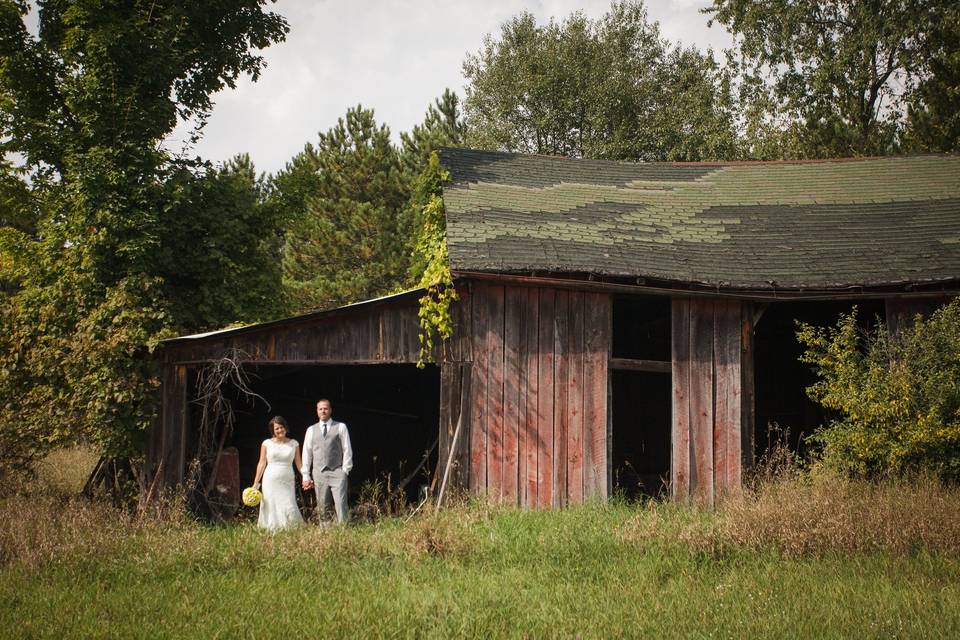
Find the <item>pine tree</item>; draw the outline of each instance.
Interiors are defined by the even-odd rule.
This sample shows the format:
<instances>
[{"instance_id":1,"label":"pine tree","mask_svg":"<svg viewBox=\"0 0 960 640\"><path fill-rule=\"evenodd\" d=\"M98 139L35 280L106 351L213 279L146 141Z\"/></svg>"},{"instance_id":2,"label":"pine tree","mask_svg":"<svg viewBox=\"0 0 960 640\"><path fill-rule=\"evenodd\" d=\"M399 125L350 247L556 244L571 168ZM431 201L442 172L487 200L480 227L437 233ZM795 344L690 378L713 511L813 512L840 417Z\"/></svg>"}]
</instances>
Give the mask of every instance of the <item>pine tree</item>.
<instances>
[{"instance_id":1,"label":"pine tree","mask_svg":"<svg viewBox=\"0 0 960 640\"><path fill-rule=\"evenodd\" d=\"M459 97L449 89L445 89L441 97L428 107L423 123L414 126L410 133L401 133L402 148L401 157L405 171L411 177L417 176L427 167L431 153L443 147L457 147L465 145L466 127L462 117Z\"/></svg>"},{"instance_id":2,"label":"pine tree","mask_svg":"<svg viewBox=\"0 0 960 640\"><path fill-rule=\"evenodd\" d=\"M390 141L388 127L376 123L373 112L358 105L327 132L322 134L316 146L309 146L275 182L304 187L297 193L285 192L291 203L302 202L304 209L295 215L286 234L283 252L283 278L290 305L294 311L331 307L388 293L404 286L411 223L404 207L408 193L398 153Z\"/></svg>"}]
</instances>

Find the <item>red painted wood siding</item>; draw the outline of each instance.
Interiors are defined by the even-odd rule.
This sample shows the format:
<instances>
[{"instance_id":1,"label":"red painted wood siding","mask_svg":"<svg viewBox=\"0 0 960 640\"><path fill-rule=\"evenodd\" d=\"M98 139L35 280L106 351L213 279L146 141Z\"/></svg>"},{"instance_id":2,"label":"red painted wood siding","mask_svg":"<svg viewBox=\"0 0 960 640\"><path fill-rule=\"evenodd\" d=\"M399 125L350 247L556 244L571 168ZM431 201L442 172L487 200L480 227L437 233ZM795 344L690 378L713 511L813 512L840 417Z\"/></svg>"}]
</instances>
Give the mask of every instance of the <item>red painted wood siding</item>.
<instances>
[{"instance_id":1,"label":"red painted wood siding","mask_svg":"<svg viewBox=\"0 0 960 640\"><path fill-rule=\"evenodd\" d=\"M520 413L521 439L519 444L520 450L520 478L522 495L518 496L522 505L538 505L538 391L539 353L538 328L539 324L538 293L536 289L524 289L520 302L521 342L520 375Z\"/></svg>"},{"instance_id":2,"label":"red painted wood siding","mask_svg":"<svg viewBox=\"0 0 960 640\"><path fill-rule=\"evenodd\" d=\"M537 351L538 355L537 426L537 454L538 460L537 483L537 506L550 509L554 504L554 389L555 383L554 318L556 307L556 291L551 289L534 290L539 298L538 339Z\"/></svg>"},{"instance_id":3,"label":"red painted wood siding","mask_svg":"<svg viewBox=\"0 0 960 640\"><path fill-rule=\"evenodd\" d=\"M470 433L470 488L515 505L548 508L580 503L586 498L607 496L607 389L610 340L610 297L605 294L550 289L473 283L471 299L474 340Z\"/></svg>"},{"instance_id":4,"label":"red painted wood siding","mask_svg":"<svg viewBox=\"0 0 960 640\"><path fill-rule=\"evenodd\" d=\"M587 293L585 297L583 396L584 432L584 499L607 496L607 412L609 351L611 338L611 307L605 294Z\"/></svg>"},{"instance_id":5,"label":"red painted wood siding","mask_svg":"<svg viewBox=\"0 0 960 640\"><path fill-rule=\"evenodd\" d=\"M750 331L744 328L745 310L740 301L675 298L672 307L673 381L673 435L671 465L672 492L677 499L690 497L711 506L717 497L740 487L742 468L742 432L743 386L752 383L743 377L742 354L750 346L744 343L744 336L749 337Z\"/></svg>"}]
</instances>

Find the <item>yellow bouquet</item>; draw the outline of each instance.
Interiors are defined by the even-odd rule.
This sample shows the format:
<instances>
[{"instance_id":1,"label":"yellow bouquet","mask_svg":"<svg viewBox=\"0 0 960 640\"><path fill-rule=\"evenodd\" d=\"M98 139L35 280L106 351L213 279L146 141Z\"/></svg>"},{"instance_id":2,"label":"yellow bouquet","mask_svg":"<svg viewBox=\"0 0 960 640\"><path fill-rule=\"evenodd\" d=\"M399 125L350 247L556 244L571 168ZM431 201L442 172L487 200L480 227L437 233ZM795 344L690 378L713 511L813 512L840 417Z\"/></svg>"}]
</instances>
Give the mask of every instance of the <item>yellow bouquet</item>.
<instances>
[{"instance_id":1,"label":"yellow bouquet","mask_svg":"<svg viewBox=\"0 0 960 640\"><path fill-rule=\"evenodd\" d=\"M257 489L253 487L248 487L242 491L242 500L244 505L252 507L258 506L260 504L262 496L261 492Z\"/></svg>"}]
</instances>

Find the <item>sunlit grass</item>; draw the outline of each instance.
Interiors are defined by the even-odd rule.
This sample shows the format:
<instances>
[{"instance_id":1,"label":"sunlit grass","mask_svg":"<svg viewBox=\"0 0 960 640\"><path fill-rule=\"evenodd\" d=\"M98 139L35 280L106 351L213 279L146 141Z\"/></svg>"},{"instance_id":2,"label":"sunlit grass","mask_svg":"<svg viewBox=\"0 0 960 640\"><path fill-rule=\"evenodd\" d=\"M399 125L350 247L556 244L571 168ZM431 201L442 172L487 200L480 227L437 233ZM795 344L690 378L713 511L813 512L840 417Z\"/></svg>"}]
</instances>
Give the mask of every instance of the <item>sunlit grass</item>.
<instances>
[{"instance_id":1,"label":"sunlit grass","mask_svg":"<svg viewBox=\"0 0 960 640\"><path fill-rule=\"evenodd\" d=\"M36 473L30 481L34 486L21 486L20 489L33 493L78 494L83 488L100 457L93 449L86 447L73 447L75 448L59 449L53 451L39 461L36 466Z\"/></svg>"},{"instance_id":2,"label":"sunlit grass","mask_svg":"<svg viewBox=\"0 0 960 640\"><path fill-rule=\"evenodd\" d=\"M436 637L960 637L960 492L930 479L874 484L801 477L769 483L726 502L714 513L670 503L593 504L551 513L506 509L481 501L466 502L437 514L430 512L344 527L311 527L275 535L263 534L251 524L207 527L169 509L164 516L134 517L100 503L54 495L8 496L0 500L0 637L145 637Z\"/></svg>"}]
</instances>

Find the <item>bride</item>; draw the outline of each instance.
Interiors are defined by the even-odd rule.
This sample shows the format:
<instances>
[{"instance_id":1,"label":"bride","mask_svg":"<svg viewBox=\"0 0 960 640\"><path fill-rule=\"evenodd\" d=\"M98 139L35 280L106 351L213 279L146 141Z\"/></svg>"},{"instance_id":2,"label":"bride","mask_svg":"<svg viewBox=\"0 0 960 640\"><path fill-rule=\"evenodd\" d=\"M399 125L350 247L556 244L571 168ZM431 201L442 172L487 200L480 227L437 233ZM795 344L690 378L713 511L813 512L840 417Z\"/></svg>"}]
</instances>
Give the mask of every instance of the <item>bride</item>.
<instances>
[{"instance_id":1,"label":"bride","mask_svg":"<svg viewBox=\"0 0 960 640\"><path fill-rule=\"evenodd\" d=\"M261 478L263 479L262 494L258 524L260 528L274 531L301 526L304 522L296 502L294 464L299 469L301 465L301 456L299 444L296 440L287 437L288 428L285 419L281 416L275 416L269 423L271 438L263 441L253 486L259 490Z\"/></svg>"}]
</instances>

